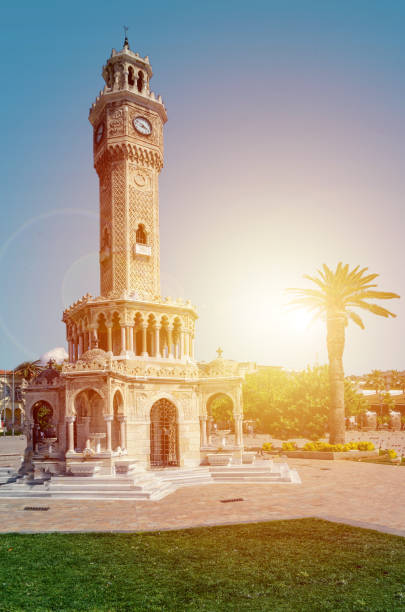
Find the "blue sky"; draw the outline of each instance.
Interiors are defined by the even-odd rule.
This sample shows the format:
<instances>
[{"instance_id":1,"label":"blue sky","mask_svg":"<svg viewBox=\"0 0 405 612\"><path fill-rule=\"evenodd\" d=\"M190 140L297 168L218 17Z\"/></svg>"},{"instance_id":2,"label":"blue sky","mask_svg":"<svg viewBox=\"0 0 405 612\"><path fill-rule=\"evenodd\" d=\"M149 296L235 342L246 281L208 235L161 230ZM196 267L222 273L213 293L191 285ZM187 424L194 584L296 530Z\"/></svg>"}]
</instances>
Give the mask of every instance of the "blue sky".
<instances>
[{"instance_id":1,"label":"blue sky","mask_svg":"<svg viewBox=\"0 0 405 612\"><path fill-rule=\"evenodd\" d=\"M131 49L149 55L154 73L152 88L163 96L170 117L165 129L165 167L160 178L162 294L190 298L199 311L195 354L200 359L212 359L219 344L227 357L297 368L326 358L323 326L306 329L303 320L288 318L283 308L285 287L303 285L302 274L312 273L324 262L333 267L339 261L366 266L380 274L380 288L404 294L404 191L405 5L399 2L256 1L249 2L157 2L139 5L133 2L21 2L2 6L0 48L2 60L2 135L0 257L0 367L8 368L65 343L62 310L87 291L98 295L98 183L92 164L92 133L87 117L89 107L103 85L101 68L113 47L122 48L124 24L128 25ZM405 310L402 300L391 303L399 318L389 321L365 315L366 331L348 328L345 366L347 373L360 373L375 368L405 369Z\"/></svg>"}]
</instances>

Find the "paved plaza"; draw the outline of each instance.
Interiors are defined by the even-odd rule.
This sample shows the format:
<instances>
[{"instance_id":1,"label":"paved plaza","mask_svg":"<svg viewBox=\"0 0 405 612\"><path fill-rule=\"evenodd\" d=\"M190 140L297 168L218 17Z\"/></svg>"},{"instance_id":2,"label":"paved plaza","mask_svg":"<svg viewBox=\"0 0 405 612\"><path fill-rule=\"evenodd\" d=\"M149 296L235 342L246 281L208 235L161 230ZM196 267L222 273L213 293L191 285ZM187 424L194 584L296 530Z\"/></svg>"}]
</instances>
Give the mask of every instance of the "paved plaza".
<instances>
[{"instance_id":1,"label":"paved plaza","mask_svg":"<svg viewBox=\"0 0 405 612\"><path fill-rule=\"evenodd\" d=\"M28 532L141 531L175 529L203 526L309 517L317 517L387 532L405 536L405 467L346 461L326 461L299 459L288 459L289 466L298 470L303 484L286 486L276 485L221 484L193 486L181 488L160 501L108 501L40 499L4 499L0 501L0 532ZM48 510L25 510L26 507L49 508ZM222 500L239 499L244 500L222 503Z\"/></svg>"}]
</instances>

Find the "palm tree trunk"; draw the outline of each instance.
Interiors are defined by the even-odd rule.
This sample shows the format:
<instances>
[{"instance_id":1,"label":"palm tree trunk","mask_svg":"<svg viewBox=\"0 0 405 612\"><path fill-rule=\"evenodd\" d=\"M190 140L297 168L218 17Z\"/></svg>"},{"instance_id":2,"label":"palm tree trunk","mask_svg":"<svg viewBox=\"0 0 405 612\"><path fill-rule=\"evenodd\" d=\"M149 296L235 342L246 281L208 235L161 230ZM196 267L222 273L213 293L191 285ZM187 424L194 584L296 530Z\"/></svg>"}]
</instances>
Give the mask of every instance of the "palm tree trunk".
<instances>
[{"instance_id":1,"label":"palm tree trunk","mask_svg":"<svg viewBox=\"0 0 405 612\"><path fill-rule=\"evenodd\" d=\"M343 353L345 341L345 319L344 315L338 314L330 314L327 318L327 343L329 362L330 396L329 427L329 440L331 444L345 444L345 414L344 391Z\"/></svg>"}]
</instances>

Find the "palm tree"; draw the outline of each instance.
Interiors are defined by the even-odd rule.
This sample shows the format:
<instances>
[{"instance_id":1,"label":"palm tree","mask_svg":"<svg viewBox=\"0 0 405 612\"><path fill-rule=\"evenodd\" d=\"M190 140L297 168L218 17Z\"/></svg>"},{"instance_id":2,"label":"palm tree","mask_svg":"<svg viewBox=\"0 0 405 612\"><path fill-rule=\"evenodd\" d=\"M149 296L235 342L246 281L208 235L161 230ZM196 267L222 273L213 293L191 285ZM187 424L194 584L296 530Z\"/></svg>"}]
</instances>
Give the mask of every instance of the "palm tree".
<instances>
[{"instance_id":1,"label":"palm tree","mask_svg":"<svg viewBox=\"0 0 405 612\"><path fill-rule=\"evenodd\" d=\"M386 389L386 381L384 377L383 372L379 370L372 370L371 373L367 374L364 380L364 386L371 389L375 390L376 392L380 392Z\"/></svg>"},{"instance_id":2,"label":"palm tree","mask_svg":"<svg viewBox=\"0 0 405 612\"><path fill-rule=\"evenodd\" d=\"M40 364L40 359L35 361L27 361L20 364L14 369L15 374L20 376L28 382L34 378L43 368Z\"/></svg>"},{"instance_id":3,"label":"palm tree","mask_svg":"<svg viewBox=\"0 0 405 612\"><path fill-rule=\"evenodd\" d=\"M390 389L402 389L402 377L401 373L397 370L392 370L390 374L390 381L389 383Z\"/></svg>"},{"instance_id":4,"label":"palm tree","mask_svg":"<svg viewBox=\"0 0 405 612\"><path fill-rule=\"evenodd\" d=\"M338 262L335 272L323 263L322 270L318 270L318 276L303 276L316 285L317 289L309 288L293 288L286 290L296 295L291 304L304 307L314 313L314 318L321 318L326 321L327 333L327 344L329 363L330 397L330 408L329 429L330 443L345 443L344 375L343 364L343 353L345 341L345 329L350 319L364 330L364 325L362 319L352 308L359 308L383 317L395 317L396 315L384 308L366 300L373 299L383 299L400 298L398 294L374 290L377 285L372 282L377 278L379 274L366 274L368 268L361 269L357 265L353 270L349 271L349 265Z\"/></svg>"},{"instance_id":5,"label":"palm tree","mask_svg":"<svg viewBox=\"0 0 405 612\"><path fill-rule=\"evenodd\" d=\"M383 412L383 407L385 404L385 400L390 397L390 396L387 390L387 380L384 376L383 372L379 370L373 370L365 376L364 382L364 386L369 389L375 390L377 399L379 402L379 412L378 421L382 426Z\"/></svg>"}]
</instances>

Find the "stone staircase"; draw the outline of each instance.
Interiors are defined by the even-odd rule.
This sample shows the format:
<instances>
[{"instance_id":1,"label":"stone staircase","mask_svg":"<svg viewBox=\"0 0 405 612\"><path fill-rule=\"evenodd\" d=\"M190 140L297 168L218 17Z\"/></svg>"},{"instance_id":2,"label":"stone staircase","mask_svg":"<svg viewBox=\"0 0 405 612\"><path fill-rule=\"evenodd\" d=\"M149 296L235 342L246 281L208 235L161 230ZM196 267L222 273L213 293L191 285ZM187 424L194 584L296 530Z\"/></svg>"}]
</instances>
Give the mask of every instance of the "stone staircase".
<instances>
[{"instance_id":1,"label":"stone staircase","mask_svg":"<svg viewBox=\"0 0 405 612\"><path fill-rule=\"evenodd\" d=\"M62 475L39 481L30 481L22 479L0 486L0 497L82 499L121 500L125 499L158 501L182 486L196 486L208 484L299 484L301 481L296 470L291 470L286 463L279 463L275 464L271 461L263 461L253 465L205 466L193 468L171 468L159 470L136 471L124 476L118 475L114 476L96 475L91 477Z\"/></svg>"},{"instance_id":2,"label":"stone staircase","mask_svg":"<svg viewBox=\"0 0 405 612\"><path fill-rule=\"evenodd\" d=\"M268 466L269 461L263 461L263 462L250 465L233 465L222 467L211 467L210 470L213 482L228 483L276 484L291 483L301 484L301 481L296 470L291 470L287 463L275 463L271 462L271 466Z\"/></svg>"},{"instance_id":3,"label":"stone staircase","mask_svg":"<svg viewBox=\"0 0 405 612\"><path fill-rule=\"evenodd\" d=\"M6 453L0 453L0 485L14 481L17 478L18 472L21 466L23 458L23 453L17 452L10 452Z\"/></svg>"}]
</instances>

